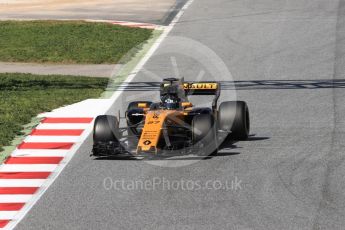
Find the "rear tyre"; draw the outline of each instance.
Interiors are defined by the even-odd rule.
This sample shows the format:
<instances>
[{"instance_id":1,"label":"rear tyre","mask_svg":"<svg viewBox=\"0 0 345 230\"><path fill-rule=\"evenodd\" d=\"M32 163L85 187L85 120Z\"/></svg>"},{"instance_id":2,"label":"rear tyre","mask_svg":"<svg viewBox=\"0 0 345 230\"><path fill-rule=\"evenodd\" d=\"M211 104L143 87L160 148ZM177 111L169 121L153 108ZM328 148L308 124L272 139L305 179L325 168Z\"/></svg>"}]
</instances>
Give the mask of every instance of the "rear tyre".
<instances>
[{"instance_id":1,"label":"rear tyre","mask_svg":"<svg viewBox=\"0 0 345 230\"><path fill-rule=\"evenodd\" d=\"M250 130L250 120L248 107L245 101L228 101L226 102L222 102L219 107L218 114L218 125L219 129L226 132L231 131L230 137L237 140L244 140L248 138Z\"/></svg>"},{"instance_id":2,"label":"rear tyre","mask_svg":"<svg viewBox=\"0 0 345 230\"><path fill-rule=\"evenodd\" d=\"M195 116L192 121L192 138L193 144L194 146L198 146L200 147L197 154L202 156L206 156L217 153L218 143L217 145L216 131L214 123L214 117L210 114L201 114Z\"/></svg>"},{"instance_id":3,"label":"rear tyre","mask_svg":"<svg viewBox=\"0 0 345 230\"><path fill-rule=\"evenodd\" d=\"M115 154L119 151L121 146L120 147L119 138L120 138L119 125L118 119L114 116L105 115L101 115L96 118L94 126L93 135L93 142L94 140L93 149L93 155L96 156L107 156Z\"/></svg>"}]
</instances>

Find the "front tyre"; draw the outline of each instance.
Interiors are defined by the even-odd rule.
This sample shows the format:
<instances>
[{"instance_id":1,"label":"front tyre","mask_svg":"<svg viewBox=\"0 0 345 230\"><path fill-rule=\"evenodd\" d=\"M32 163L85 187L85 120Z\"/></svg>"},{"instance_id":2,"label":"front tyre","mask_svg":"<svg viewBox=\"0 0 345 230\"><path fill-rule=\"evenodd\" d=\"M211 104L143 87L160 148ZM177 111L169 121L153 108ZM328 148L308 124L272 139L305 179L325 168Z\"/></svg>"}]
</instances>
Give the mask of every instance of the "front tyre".
<instances>
[{"instance_id":1,"label":"front tyre","mask_svg":"<svg viewBox=\"0 0 345 230\"><path fill-rule=\"evenodd\" d=\"M194 117L192 121L192 137L193 145L199 147L198 151L198 155L205 156L211 155L212 154L216 154L218 146L217 144L216 131L214 123L214 117L210 114L202 114L194 116Z\"/></svg>"},{"instance_id":2,"label":"front tyre","mask_svg":"<svg viewBox=\"0 0 345 230\"><path fill-rule=\"evenodd\" d=\"M94 142L92 151L94 156L108 156L113 155L120 152L121 148L119 141L120 136L118 119L114 116L102 115L97 117L94 124L93 137L93 142Z\"/></svg>"},{"instance_id":3,"label":"front tyre","mask_svg":"<svg viewBox=\"0 0 345 230\"><path fill-rule=\"evenodd\" d=\"M242 101L227 101L221 103L219 107L218 114L218 128L223 131L231 132L230 136L234 139L240 140L244 140L248 138L250 130L250 123L249 110L246 102Z\"/></svg>"}]
</instances>

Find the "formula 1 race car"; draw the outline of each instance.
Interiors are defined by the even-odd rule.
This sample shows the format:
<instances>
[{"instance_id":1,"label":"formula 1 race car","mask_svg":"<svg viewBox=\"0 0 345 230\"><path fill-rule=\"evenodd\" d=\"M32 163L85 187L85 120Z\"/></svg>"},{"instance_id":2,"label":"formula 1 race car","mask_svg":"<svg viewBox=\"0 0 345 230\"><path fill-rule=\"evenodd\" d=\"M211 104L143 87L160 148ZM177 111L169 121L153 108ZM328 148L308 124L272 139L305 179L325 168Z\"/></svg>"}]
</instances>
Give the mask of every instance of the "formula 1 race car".
<instances>
[{"instance_id":1,"label":"formula 1 race car","mask_svg":"<svg viewBox=\"0 0 345 230\"><path fill-rule=\"evenodd\" d=\"M218 108L217 104L220 94L220 83L216 82L184 82L183 79L169 78L163 80L160 86L160 102L155 103L148 101L134 101L129 104L124 118L127 125L121 128L119 120L116 116L104 115L98 116L95 121L93 136L94 141L92 155L97 157L126 155L127 156L165 156L191 154L201 155L205 156L216 153L220 142L230 135L234 139L242 140L248 138L250 128L249 111L247 105L244 101L226 101L221 103ZM211 108L207 107L196 107L187 99L193 95L214 95Z\"/></svg>"}]
</instances>

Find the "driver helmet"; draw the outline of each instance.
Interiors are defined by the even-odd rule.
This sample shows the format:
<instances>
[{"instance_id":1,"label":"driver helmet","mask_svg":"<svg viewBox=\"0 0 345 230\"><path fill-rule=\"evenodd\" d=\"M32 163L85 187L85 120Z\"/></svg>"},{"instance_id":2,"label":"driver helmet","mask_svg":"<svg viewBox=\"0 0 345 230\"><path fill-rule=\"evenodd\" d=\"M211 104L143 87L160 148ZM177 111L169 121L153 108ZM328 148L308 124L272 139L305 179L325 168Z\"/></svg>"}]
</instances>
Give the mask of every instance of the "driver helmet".
<instances>
[{"instance_id":1,"label":"driver helmet","mask_svg":"<svg viewBox=\"0 0 345 230\"><path fill-rule=\"evenodd\" d=\"M174 95L166 95L166 96L162 98L162 102L165 108L169 110L174 110L179 108L180 107L180 103L179 103L180 101L178 97Z\"/></svg>"}]
</instances>

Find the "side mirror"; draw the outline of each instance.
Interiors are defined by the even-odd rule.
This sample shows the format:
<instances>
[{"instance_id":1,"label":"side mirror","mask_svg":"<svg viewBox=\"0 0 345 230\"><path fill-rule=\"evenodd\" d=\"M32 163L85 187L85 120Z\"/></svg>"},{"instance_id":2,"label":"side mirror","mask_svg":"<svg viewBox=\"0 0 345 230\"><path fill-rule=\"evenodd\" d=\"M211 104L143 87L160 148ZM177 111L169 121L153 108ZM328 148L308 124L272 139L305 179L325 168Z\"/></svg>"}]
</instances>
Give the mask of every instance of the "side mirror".
<instances>
[{"instance_id":1,"label":"side mirror","mask_svg":"<svg viewBox=\"0 0 345 230\"><path fill-rule=\"evenodd\" d=\"M191 102L182 102L181 104L183 108L188 108L193 106Z\"/></svg>"},{"instance_id":2,"label":"side mirror","mask_svg":"<svg viewBox=\"0 0 345 230\"><path fill-rule=\"evenodd\" d=\"M148 107L147 103L138 103L138 108L140 108L144 109Z\"/></svg>"}]
</instances>

